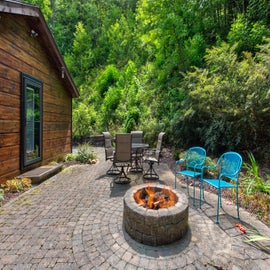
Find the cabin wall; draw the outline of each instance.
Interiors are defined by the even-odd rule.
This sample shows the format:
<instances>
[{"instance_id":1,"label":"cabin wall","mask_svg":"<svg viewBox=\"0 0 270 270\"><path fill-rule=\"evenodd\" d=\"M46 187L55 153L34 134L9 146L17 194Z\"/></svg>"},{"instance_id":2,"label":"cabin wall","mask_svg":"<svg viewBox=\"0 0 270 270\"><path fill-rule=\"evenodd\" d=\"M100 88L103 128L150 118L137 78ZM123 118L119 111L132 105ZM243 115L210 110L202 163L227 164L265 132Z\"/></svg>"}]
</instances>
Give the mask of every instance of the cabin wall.
<instances>
[{"instance_id":1,"label":"cabin wall","mask_svg":"<svg viewBox=\"0 0 270 270\"><path fill-rule=\"evenodd\" d=\"M0 13L0 115L0 182L20 174L20 139L21 81L21 72L28 74L42 81L43 83L43 161L33 165L26 170L47 164L52 161L59 161L66 155L64 154L71 152L72 142L71 138L72 118L72 97L65 87L59 71L59 67L55 67L45 50L43 46L47 46L41 40L41 36L31 37L30 33L31 29L28 25L27 21L27 16L22 16L10 14L4 14Z\"/></svg>"}]
</instances>

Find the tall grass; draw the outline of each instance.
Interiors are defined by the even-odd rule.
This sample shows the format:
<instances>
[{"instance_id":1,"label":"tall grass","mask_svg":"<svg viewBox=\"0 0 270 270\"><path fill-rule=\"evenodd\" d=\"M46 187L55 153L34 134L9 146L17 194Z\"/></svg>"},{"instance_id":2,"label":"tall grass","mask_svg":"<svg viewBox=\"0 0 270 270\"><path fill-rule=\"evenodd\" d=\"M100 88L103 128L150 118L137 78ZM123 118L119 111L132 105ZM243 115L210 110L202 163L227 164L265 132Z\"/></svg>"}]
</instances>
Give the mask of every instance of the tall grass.
<instances>
[{"instance_id":1,"label":"tall grass","mask_svg":"<svg viewBox=\"0 0 270 270\"><path fill-rule=\"evenodd\" d=\"M81 162L82 163L89 163L89 160L96 159L96 156L93 151L93 147L87 143L83 143L78 146L78 152L75 158L76 160Z\"/></svg>"},{"instance_id":2,"label":"tall grass","mask_svg":"<svg viewBox=\"0 0 270 270\"><path fill-rule=\"evenodd\" d=\"M254 155L250 152L248 154L250 162L251 163L244 163L243 166L246 170L246 172L244 176L241 184L244 189L244 193L248 195L254 194L256 192L262 192L267 194L270 195L270 183L267 182L260 176L259 171L259 167L255 159ZM268 174L267 177L269 178Z\"/></svg>"}]
</instances>

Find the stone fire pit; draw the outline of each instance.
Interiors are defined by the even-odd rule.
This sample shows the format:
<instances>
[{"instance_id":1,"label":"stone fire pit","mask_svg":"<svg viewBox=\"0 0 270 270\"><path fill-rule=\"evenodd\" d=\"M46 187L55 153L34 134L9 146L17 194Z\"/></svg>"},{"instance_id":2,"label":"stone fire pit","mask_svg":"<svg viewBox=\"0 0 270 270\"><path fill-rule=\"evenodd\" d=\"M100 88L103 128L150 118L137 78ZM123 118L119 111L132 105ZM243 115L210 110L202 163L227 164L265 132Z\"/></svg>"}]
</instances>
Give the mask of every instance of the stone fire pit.
<instances>
[{"instance_id":1,"label":"stone fire pit","mask_svg":"<svg viewBox=\"0 0 270 270\"><path fill-rule=\"evenodd\" d=\"M139 190L149 186L155 188L158 192L170 188L163 185L152 183L149 184L144 184L133 187L127 191L124 197L124 205L123 222L126 232L135 240L144 244L154 246L169 244L182 238L186 234L188 227L188 200L186 194L177 190L169 189L174 193L175 203L174 205L167 208L151 209L146 208L136 202L134 196Z\"/></svg>"}]
</instances>

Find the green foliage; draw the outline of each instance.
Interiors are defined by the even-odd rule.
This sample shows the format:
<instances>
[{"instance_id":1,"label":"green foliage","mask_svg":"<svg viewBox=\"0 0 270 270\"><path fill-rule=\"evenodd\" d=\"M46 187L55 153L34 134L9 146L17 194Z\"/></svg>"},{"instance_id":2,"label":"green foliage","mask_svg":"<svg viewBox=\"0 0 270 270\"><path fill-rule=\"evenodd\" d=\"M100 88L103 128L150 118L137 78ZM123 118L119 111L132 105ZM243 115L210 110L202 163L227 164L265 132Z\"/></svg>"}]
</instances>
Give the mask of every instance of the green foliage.
<instances>
[{"instance_id":1,"label":"green foliage","mask_svg":"<svg viewBox=\"0 0 270 270\"><path fill-rule=\"evenodd\" d=\"M239 56L243 51L248 51L253 53L256 51L256 47L257 45L262 43L263 38L267 36L269 37L270 33L266 26L259 21L251 24L250 23L247 18L242 15L243 14L237 16L237 18L232 25L231 28L230 32L228 34L228 40L231 45L237 44L236 48L236 52L237 52Z\"/></svg>"},{"instance_id":2,"label":"green foliage","mask_svg":"<svg viewBox=\"0 0 270 270\"><path fill-rule=\"evenodd\" d=\"M185 42L185 49L184 54L186 55L188 63L187 62L187 66L191 66L202 67L203 63L203 57L205 53L206 46L204 38L201 34L196 34L191 38L187 39Z\"/></svg>"},{"instance_id":3,"label":"green foliage","mask_svg":"<svg viewBox=\"0 0 270 270\"><path fill-rule=\"evenodd\" d=\"M255 214L258 218L270 225L270 218L269 214L270 208L270 183L266 181L260 176L259 167L253 155L250 151L248 154L250 163L244 163L243 168L245 169L245 173L241 175L239 189L240 199L241 205L248 208L250 212Z\"/></svg>"},{"instance_id":4,"label":"green foliage","mask_svg":"<svg viewBox=\"0 0 270 270\"><path fill-rule=\"evenodd\" d=\"M116 132L136 128L144 130L147 140L154 143L158 133L162 130L166 131L167 142L178 147L186 147L192 144L204 145L209 151L218 152L230 149L245 150L255 150L264 158L269 160L269 150L266 154L270 134L268 122L269 116L269 56L268 42L262 38L269 35L270 17L269 1L260 0L240 1L219 0L211 1L163 0L103 0L99 1L69 0L50 1L46 0L29 0L42 6L49 7L48 20L54 36L81 95L73 104L73 136L78 137L98 133L106 129Z\"/></svg>"},{"instance_id":5,"label":"green foliage","mask_svg":"<svg viewBox=\"0 0 270 270\"><path fill-rule=\"evenodd\" d=\"M65 162L67 162L75 160L85 164L90 163L95 163L96 159L97 158L95 153L93 152L93 148L90 144L86 143L84 143L78 145L78 150L77 154L72 153L68 153L65 157Z\"/></svg>"},{"instance_id":6,"label":"green foliage","mask_svg":"<svg viewBox=\"0 0 270 270\"><path fill-rule=\"evenodd\" d=\"M88 44L89 48L85 51L89 51L89 49L93 49L94 59L95 62L103 58L103 53L96 52L96 44L98 39L103 35L102 26L102 19L100 15L99 4L95 1L73 0L59 0L55 1L51 1L55 3L54 4L53 13L51 21L53 32L56 39L59 47L63 55L65 55L68 53L72 53L72 49L74 38L74 34L76 31L76 27L81 21L88 35L88 40L87 44L81 44L83 47Z\"/></svg>"},{"instance_id":7,"label":"green foliage","mask_svg":"<svg viewBox=\"0 0 270 270\"><path fill-rule=\"evenodd\" d=\"M249 4L247 10L247 16L249 20L253 22L256 21L261 21L264 23L269 25L270 21L270 16L269 18L270 10L270 3L269 1L261 0L249 0Z\"/></svg>"},{"instance_id":8,"label":"green foliage","mask_svg":"<svg viewBox=\"0 0 270 270\"><path fill-rule=\"evenodd\" d=\"M113 129L119 125L121 121L121 118L117 109L122 99L122 91L123 90L118 87L112 87L106 92L103 103L101 107L102 125L100 126L104 127L104 130L108 130Z\"/></svg>"},{"instance_id":9,"label":"green foliage","mask_svg":"<svg viewBox=\"0 0 270 270\"><path fill-rule=\"evenodd\" d=\"M189 141L189 143L200 143L213 152L219 152L229 149L254 149L260 146L269 144L264 138L270 134L269 124L268 126L265 120L269 115L270 109L269 105L270 99L269 91L270 87L268 76L270 70L269 59L269 40L263 46L262 44L258 53L253 57L249 54L244 54L244 60L238 60L234 48L225 43L219 47L215 47L207 50L207 54L205 58L207 67L203 69L197 69L193 72L188 73L182 86L188 95L184 108L178 113L178 121L175 125L182 127L182 133Z\"/></svg>"},{"instance_id":10,"label":"green foliage","mask_svg":"<svg viewBox=\"0 0 270 270\"><path fill-rule=\"evenodd\" d=\"M76 26L76 31L74 35L73 47L73 51L69 53L66 53L65 58L65 60L72 74L75 78L77 85L80 85L88 78L90 70L94 67L94 61L95 61L92 49L89 45L90 41L89 32L88 34L84 26L80 21Z\"/></svg>"},{"instance_id":11,"label":"green foliage","mask_svg":"<svg viewBox=\"0 0 270 270\"><path fill-rule=\"evenodd\" d=\"M89 135L94 133L94 130L97 119L97 114L95 110L92 106L89 106L82 102L80 103L79 103L77 107L73 109L73 136L77 138L79 138L85 136L89 136Z\"/></svg>"},{"instance_id":12,"label":"green foliage","mask_svg":"<svg viewBox=\"0 0 270 270\"><path fill-rule=\"evenodd\" d=\"M32 186L31 179L27 178L21 178L23 179L15 178L13 179L5 181L7 182L3 185L5 192L10 192L14 193L24 191L28 189Z\"/></svg>"},{"instance_id":13,"label":"green foliage","mask_svg":"<svg viewBox=\"0 0 270 270\"><path fill-rule=\"evenodd\" d=\"M74 160L76 160L76 154L70 153L68 153L65 157L64 161L66 162Z\"/></svg>"},{"instance_id":14,"label":"green foliage","mask_svg":"<svg viewBox=\"0 0 270 270\"><path fill-rule=\"evenodd\" d=\"M123 131L125 132L129 132L133 130L137 130L136 129L138 125L138 122L140 118L140 112L138 108L136 107L134 107L130 109L124 122L123 127Z\"/></svg>"},{"instance_id":15,"label":"green foliage","mask_svg":"<svg viewBox=\"0 0 270 270\"><path fill-rule=\"evenodd\" d=\"M106 92L107 92L110 87L115 86L119 79L119 73L117 69L114 65L108 65L104 70L104 71L100 73L96 80L96 87L98 90L101 96L101 97L105 97Z\"/></svg>"},{"instance_id":16,"label":"green foliage","mask_svg":"<svg viewBox=\"0 0 270 270\"><path fill-rule=\"evenodd\" d=\"M244 188L244 193L248 195L254 194L254 193L259 191L262 192L266 193L270 196L270 183L268 183L262 179L259 173L259 167L255 159L254 155L250 152L248 154L250 162L250 164L245 162L243 167L247 170L243 178L243 180L241 184Z\"/></svg>"},{"instance_id":17,"label":"green foliage","mask_svg":"<svg viewBox=\"0 0 270 270\"><path fill-rule=\"evenodd\" d=\"M88 163L92 160L96 159L96 156L93 150L92 146L86 143L85 143L78 145L78 152L75 159L80 162L83 163Z\"/></svg>"},{"instance_id":18,"label":"green foliage","mask_svg":"<svg viewBox=\"0 0 270 270\"><path fill-rule=\"evenodd\" d=\"M136 48L134 33L134 29L135 21L134 16L127 18L122 14L120 19L116 21L113 25L111 25L107 32L108 42L110 49L108 56L108 63L118 63L120 66L125 64L129 59L133 59L135 57L134 52L134 48Z\"/></svg>"},{"instance_id":19,"label":"green foliage","mask_svg":"<svg viewBox=\"0 0 270 270\"><path fill-rule=\"evenodd\" d=\"M247 234L245 236L245 242L250 243L255 243L255 244L259 242L260 244L258 245L261 249L265 251L269 254L270 254L270 237L267 236L260 233L259 231L255 230L247 230ZM261 244L262 241L266 243L266 245Z\"/></svg>"},{"instance_id":20,"label":"green foliage","mask_svg":"<svg viewBox=\"0 0 270 270\"><path fill-rule=\"evenodd\" d=\"M50 19L52 15L52 11L50 3L50 0L25 0L23 1L40 7L44 16L46 20L49 20Z\"/></svg>"}]
</instances>

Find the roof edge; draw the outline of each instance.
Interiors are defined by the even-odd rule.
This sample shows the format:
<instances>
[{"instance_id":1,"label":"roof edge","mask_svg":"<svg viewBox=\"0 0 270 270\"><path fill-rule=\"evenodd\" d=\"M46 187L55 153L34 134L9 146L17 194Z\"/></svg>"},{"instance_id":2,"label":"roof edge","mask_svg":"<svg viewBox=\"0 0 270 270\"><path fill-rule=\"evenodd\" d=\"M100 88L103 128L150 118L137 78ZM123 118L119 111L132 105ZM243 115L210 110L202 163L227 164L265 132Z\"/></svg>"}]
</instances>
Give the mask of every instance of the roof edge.
<instances>
[{"instance_id":1,"label":"roof edge","mask_svg":"<svg viewBox=\"0 0 270 270\"><path fill-rule=\"evenodd\" d=\"M39 7L33 5L18 1L12 0L0 0L0 13L8 13L18 15L34 17L40 21L40 25L39 30L45 37L49 43L48 47L50 52L53 56L53 58L58 69L62 79L65 80L73 99L74 98L79 97L79 93L71 76L61 54L51 32L43 15Z\"/></svg>"}]
</instances>

